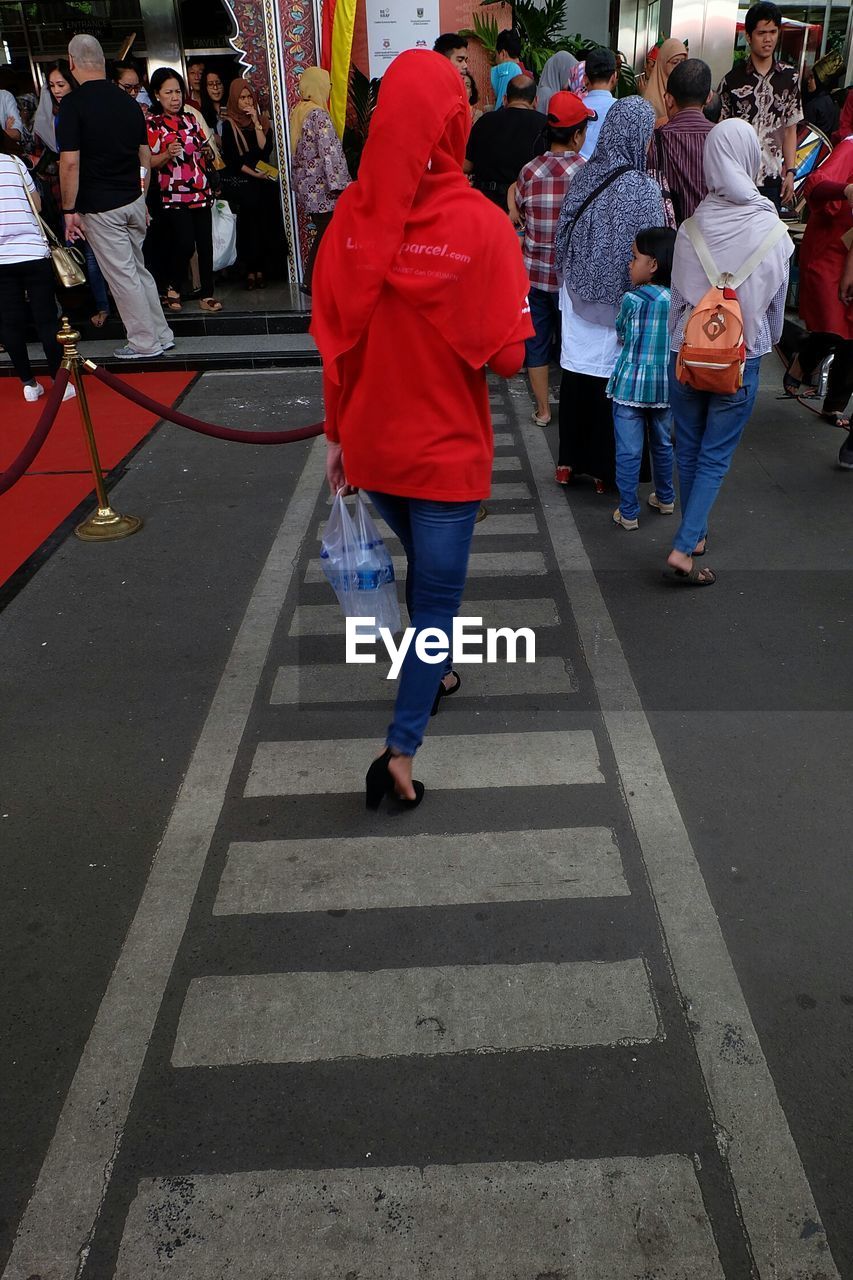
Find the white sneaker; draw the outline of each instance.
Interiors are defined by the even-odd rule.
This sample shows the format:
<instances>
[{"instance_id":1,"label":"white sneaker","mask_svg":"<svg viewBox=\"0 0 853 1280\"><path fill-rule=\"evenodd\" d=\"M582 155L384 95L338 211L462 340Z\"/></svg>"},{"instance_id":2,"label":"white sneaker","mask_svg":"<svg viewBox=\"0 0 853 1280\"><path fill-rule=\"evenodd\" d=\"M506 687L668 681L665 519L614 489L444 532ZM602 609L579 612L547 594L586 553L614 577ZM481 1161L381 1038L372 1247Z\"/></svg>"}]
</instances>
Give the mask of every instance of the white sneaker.
<instances>
[{"instance_id":1,"label":"white sneaker","mask_svg":"<svg viewBox=\"0 0 853 1280\"><path fill-rule=\"evenodd\" d=\"M62 401L64 402L73 398L76 398L76 389L73 383L69 382L62 397Z\"/></svg>"},{"instance_id":2,"label":"white sneaker","mask_svg":"<svg viewBox=\"0 0 853 1280\"><path fill-rule=\"evenodd\" d=\"M31 403L36 401L45 394L44 388L38 381L31 384L24 384L23 389L23 394L26 401Z\"/></svg>"},{"instance_id":3,"label":"white sneaker","mask_svg":"<svg viewBox=\"0 0 853 1280\"><path fill-rule=\"evenodd\" d=\"M135 349L129 343L113 352L114 358L125 360L150 359L156 358L163 355L163 348L161 347L149 352L142 352Z\"/></svg>"}]
</instances>

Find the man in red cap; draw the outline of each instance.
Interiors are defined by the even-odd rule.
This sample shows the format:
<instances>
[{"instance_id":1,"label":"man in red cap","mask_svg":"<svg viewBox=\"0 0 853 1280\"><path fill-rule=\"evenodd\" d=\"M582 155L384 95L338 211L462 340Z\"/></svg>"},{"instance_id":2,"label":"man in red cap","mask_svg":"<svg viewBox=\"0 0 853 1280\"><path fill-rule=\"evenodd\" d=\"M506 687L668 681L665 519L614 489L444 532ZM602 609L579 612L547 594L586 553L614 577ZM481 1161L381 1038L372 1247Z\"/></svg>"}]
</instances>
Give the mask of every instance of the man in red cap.
<instances>
[{"instance_id":1,"label":"man in red cap","mask_svg":"<svg viewBox=\"0 0 853 1280\"><path fill-rule=\"evenodd\" d=\"M517 181L508 193L510 215L515 225L524 228L523 257L531 284L529 303L536 336L526 341L526 361L536 404L532 420L542 427L550 422L549 377L550 356L559 328L559 284L554 263L554 239L561 207L573 176L585 162L579 153L584 143L588 122L597 115L574 93L562 90L552 95L548 104L545 153L536 157L522 168Z\"/></svg>"}]
</instances>

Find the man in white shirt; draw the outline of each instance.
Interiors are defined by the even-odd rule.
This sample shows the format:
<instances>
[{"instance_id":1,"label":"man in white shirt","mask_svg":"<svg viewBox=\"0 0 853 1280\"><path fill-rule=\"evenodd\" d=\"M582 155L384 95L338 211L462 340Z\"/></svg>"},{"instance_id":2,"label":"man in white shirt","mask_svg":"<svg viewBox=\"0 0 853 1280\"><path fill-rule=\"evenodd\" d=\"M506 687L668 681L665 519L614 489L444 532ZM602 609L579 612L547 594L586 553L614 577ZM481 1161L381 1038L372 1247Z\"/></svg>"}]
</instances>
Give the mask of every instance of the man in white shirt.
<instances>
[{"instance_id":1,"label":"man in white shirt","mask_svg":"<svg viewBox=\"0 0 853 1280\"><path fill-rule=\"evenodd\" d=\"M616 99L613 94L617 80L616 57L611 50L601 47L592 50L585 58L585 78L588 90L584 98L585 105L596 113L596 118L590 120L587 130L587 137L580 154L587 160L592 156L603 121Z\"/></svg>"},{"instance_id":2,"label":"man in white shirt","mask_svg":"<svg viewBox=\"0 0 853 1280\"><path fill-rule=\"evenodd\" d=\"M23 124L15 97L8 90L0 90L0 124L8 137L17 142L21 140L23 129Z\"/></svg>"}]
</instances>

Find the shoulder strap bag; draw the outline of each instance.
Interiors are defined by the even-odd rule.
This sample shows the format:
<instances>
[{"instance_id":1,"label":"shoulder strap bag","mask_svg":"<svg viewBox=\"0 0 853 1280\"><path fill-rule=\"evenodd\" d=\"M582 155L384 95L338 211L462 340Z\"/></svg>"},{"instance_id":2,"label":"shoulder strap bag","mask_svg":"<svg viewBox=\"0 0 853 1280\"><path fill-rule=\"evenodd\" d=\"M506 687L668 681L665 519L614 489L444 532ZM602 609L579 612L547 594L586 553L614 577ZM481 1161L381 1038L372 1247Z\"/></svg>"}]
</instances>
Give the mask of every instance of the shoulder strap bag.
<instances>
[{"instance_id":1,"label":"shoulder strap bag","mask_svg":"<svg viewBox=\"0 0 853 1280\"><path fill-rule=\"evenodd\" d=\"M729 288L735 290L754 272L768 253L788 232L786 224L780 220L771 230L754 252L735 273L721 273L716 266L707 244L697 222L692 218L685 221L682 225L705 273L711 285L720 288Z\"/></svg>"},{"instance_id":2,"label":"shoulder strap bag","mask_svg":"<svg viewBox=\"0 0 853 1280\"><path fill-rule=\"evenodd\" d=\"M50 254L56 277L60 285L66 288L74 288L86 283L86 276L83 268L84 256L79 250L62 245L46 222L42 218L36 206L26 180L27 172L20 160L15 156L16 163L21 171L22 183L30 208L43 235Z\"/></svg>"},{"instance_id":3,"label":"shoulder strap bag","mask_svg":"<svg viewBox=\"0 0 853 1280\"><path fill-rule=\"evenodd\" d=\"M612 171L604 181L590 193L582 203L574 217L567 237L566 246L567 250L576 226L581 216L593 201L613 182L619 177L628 172L632 171L634 166L626 164Z\"/></svg>"}]
</instances>

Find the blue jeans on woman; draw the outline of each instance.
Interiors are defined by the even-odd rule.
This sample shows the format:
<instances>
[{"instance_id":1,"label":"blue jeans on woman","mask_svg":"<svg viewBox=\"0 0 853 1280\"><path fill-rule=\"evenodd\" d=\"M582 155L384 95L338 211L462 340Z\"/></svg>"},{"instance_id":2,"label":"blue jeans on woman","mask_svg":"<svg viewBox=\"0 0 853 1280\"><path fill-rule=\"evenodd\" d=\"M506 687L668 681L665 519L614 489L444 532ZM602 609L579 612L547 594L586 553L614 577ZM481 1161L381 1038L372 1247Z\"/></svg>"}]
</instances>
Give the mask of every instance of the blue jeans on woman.
<instances>
[{"instance_id":1,"label":"blue jeans on woman","mask_svg":"<svg viewBox=\"0 0 853 1280\"><path fill-rule=\"evenodd\" d=\"M673 542L673 548L689 556L707 533L708 518L754 405L759 383L760 357L746 360L742 386L734 393L722 395L699 391L679 381L675 372L676 356L673 352L670 368L670 399L675 428L676 450L682 520Z\"/></svg>"},{"instance_id":2,"label":"blue jeans on woman","mask_svg":"<svg viewBox=\"0 0 853 1280\"><path fill-rule=\"evenodd\" d=\"M107 286L100 268L91 246L87 241L83 243L86 267L87 282L95 304L96 312L102 312L108 315L110 310Z\"/></svg>"},{"instance_id":3,"label":"blue jeans on woman","mask_svg":"<svg viewBox=\"0 0 853 1280\"><path fill-rule=\"evenodd\" d=\"M647 427L655 491L660 503L672 503L674 499L673 482L672 418L670 408L660 408L631 406L614 401L613 412L616 452L616 481L620 496L620 513L625 519L634 520L639 514L638 488L644 439Z\"/></svg>"},{"instance_id":4,"label":"blue jeans on woman","mask_svg":"<svg viewBox=\"0 0 853 1280\"><path fill-rule=\"evenodd\" d=\"M416 635L427 628L438 628L452 640L453 621L461 603L466 578L470 546L477 514L481 505L479 501L453 503L401 497L372 491L369 496L379 514L401 541L407 557L406 600L411 624L416 631L402 664L393 719L387 734L386 745L405 755L414 755L421 744L441 679L451 668L450 654L444 663L424 663L415 652Z\"/></svg>"}]
</instances>

